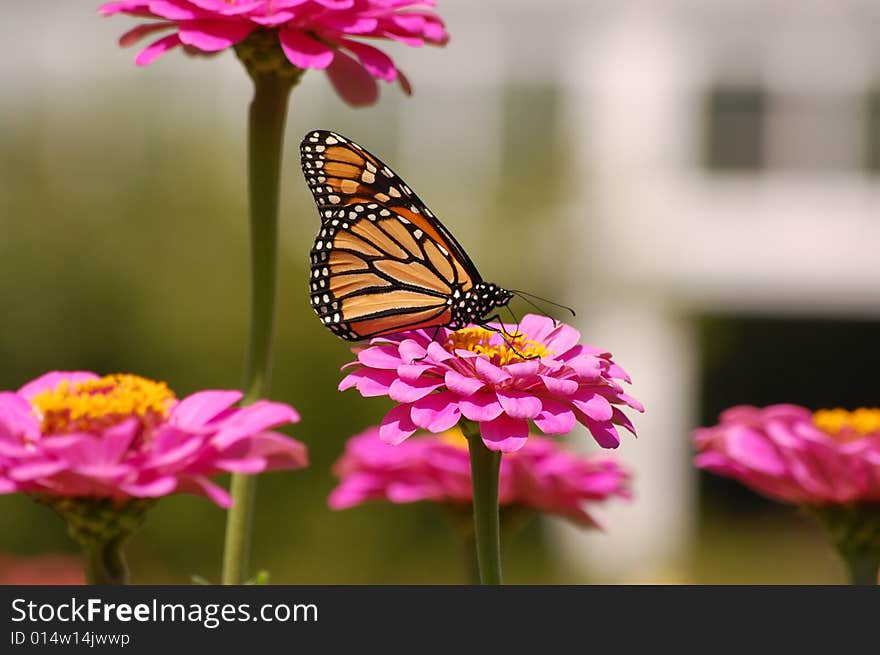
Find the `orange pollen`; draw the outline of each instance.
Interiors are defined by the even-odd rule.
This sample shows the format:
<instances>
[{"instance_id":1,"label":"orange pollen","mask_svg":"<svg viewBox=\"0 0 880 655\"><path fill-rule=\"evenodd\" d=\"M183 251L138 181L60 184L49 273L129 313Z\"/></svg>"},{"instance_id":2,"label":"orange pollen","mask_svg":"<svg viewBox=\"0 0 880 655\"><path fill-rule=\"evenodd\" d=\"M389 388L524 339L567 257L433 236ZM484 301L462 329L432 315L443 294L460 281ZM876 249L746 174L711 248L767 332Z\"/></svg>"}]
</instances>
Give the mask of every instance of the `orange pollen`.
<instances>
[{"instance_id":1,"label":"orange pollen","mask_svg":"<svg viewBox=\"0 0 880 655\"><path fill-rule=\"evenodd\" d=\"M468 444L467 439L464 435L460 427L456 426L439 434L438 439L447 445L462 449L468 449Z\"/></svg>"},{"instance_id":2,"label":"orange pollen","mask_svg":"<svg viewBox=\"0 0 880 655\"><path fill-rule=\"evenodd\" d=\"M874 408L861 408L851 411L840 408L824 409L816 411L813 416L813 422L821 430L832 436L845 441L852 441L868 435L880 432L880 409Z\"/></svg>"},{"instance_id":3,"label":"orange pollen","mask_svg":"<svg viewBox=\"0 0 880 655\"><path fill-rule=\"evenodd\" d=\"M113 426L133 417L138 418L144 427L153 426L167 418L175 401L175 396L166 383L153 381L136 375L126 374L113 374L94 380L76 383L63 382L53 389L45 391L31 399L31 403L38 413L44 434L68 433L82 431L98 431Z\"/></svg>"},{"instance_id":4,"label":"orange pollen","mask_svg":"<svg viewBox=\"0 0 880 655\"><path fill-rule=\"evenodd\" d=\"M553 355L552 351L544 344L531 339L527 339L521 334L506 337L501 343L491 343L492 337L498 333L479 327L461 329L451 334L445 346L448 351L453 352L457 349L464 349L488 357L495 365L503 365L528 359Z\"/></svg>"}]
</instances>

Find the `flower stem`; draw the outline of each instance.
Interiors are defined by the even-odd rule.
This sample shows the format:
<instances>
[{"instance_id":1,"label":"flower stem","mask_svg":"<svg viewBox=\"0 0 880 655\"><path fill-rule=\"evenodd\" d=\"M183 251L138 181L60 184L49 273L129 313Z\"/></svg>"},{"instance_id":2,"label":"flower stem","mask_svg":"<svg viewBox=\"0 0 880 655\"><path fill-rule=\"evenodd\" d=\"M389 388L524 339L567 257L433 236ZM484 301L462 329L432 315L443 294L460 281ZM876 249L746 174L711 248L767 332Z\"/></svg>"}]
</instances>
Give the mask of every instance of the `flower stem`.
<instances>
[{"instance_id":1,"label":"flower stem","mask_svg":"<svg viewBox=\"0 0 880 655\"><path fill-rule=\"evenodd\" d=\"M467 585L479 585L481 581L479 565L477 555L475 538L473 533L469 532L463 539L464 551L465 577Z\"/></svg>"},{"instance_id":2,"label":"flower stem","mask_svg":"<svg viewBox=\"0 0 880 655\"><path fill-rule=\"evenodd\" d=\"M463 432L468 439L473 489L473 505L476 549L481 583L485 585L502 585L500 549L500 529L498 496L501 453L489 450L483 442L478 424L463 419L461 426Z\"/></svg>"},{"instance_id":3,"label":"flower stem","mask_svg":"<svg viewBox=\"0 0 880 655\"><path fill-rule=\"evenodd\" d=\"M850 584L855 585L878 585L878 569L880 569L880 560L877 556L866 553L851 553L842 555L849 574Z\"/></svg>"},{"instance_id":4,"label":"flower stem","mask_svg":"<svg viewBox=\"0 0 880 655\"><path fill-rule=\"evenodd\" d=\"M277 292L277 252L279 189L284 131L289 94L298 78L271 70L259 70L249 67L254 86L254 94L249 110L248 157L251 257L251 304L249 334L243 387L245 403L251 403L265 396L268 390ZM233 505L228 514L222 576L223 584L242 584L247 575L251 537L256 476L234 473L231 488Z\"/></svg>"},{"instance_id":5,"label":"flower stem","mask_svg":"<svg viewBox=\"0 0 880 655\"><path fill-rule=\"evenodd\" d=\"M90 585L126 585L129 581L129 572L122 549L123 538L103 542L95 541L82 545L86 561L85 568L86 583Z\"/></svg>"},{"instance_id":6,"label":"flower stem","mask_svg":"<svg viewBox=\"0 0 880 655\"><path fill-rule=\"evenodd\" d=\"M880 504L872 503L834 505L807 507L808 511L818 520L846 566L851 584L858 585L878 585L878 569L880 569Z\"/></svg>"}]
</instances>

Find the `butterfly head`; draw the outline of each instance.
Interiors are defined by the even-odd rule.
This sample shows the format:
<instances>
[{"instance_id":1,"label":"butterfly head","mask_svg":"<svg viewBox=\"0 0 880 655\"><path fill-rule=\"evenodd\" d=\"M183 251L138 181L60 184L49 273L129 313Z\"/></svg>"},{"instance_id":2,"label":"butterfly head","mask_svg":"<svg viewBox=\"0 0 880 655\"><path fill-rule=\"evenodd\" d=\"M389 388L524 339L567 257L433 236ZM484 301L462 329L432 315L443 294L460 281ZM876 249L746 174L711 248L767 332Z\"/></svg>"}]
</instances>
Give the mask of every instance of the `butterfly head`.
<instances>
[{"instance_id":1,"label":"butterfly head","mask_svg":"<svg viewBox=\"0 0 880 655\"><path fill-rule=\"evenodd\" d=\"M452 320L449 327L453 329L458 329L473 323L480 323L485 315L495 308L506 306L514 296L510 291L491 283L479 282L470 289L462 294L458 298L453 300L453 309Z\"/></svg>"}]
</instances>

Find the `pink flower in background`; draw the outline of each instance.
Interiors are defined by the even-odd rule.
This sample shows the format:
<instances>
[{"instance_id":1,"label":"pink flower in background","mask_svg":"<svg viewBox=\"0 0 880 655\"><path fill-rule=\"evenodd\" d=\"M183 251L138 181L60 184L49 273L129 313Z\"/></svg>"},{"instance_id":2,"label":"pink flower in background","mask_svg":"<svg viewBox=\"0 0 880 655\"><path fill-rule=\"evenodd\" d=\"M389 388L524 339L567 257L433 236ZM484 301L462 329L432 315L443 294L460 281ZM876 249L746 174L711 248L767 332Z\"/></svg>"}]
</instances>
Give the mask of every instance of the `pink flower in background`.
<instances>
[{"instance_id":1,"label":"pink flower in background","mask_svg":"<svg viewBox=\"0 0 880 655\"><path fill-rule=\"evenodd\" d=\"M306 449L301 443L270 429L299 421L299 415L287 404L261 401L242 408L233 406L242 398L239 391L201 391L179 401L165 384L126 374L101 377L89 372L50 372L29 383L16 392L0 392L0 493L22 492L53 497L133 499L158 497L177 492L200 494L227 508L232 503L227 491L209 481L207 477L224 472L256 473L274 469L298 469L307 465Z\"/></svg>"},{"instance_id":2,"label":"pink flower in background","mask_svg":"<svg viewBox=\"0 0 880 655\"><path fill-rule=\"evenodd\" d=\"M719 425L695 430L693 440L698 453L695 459L697 466L717 474L734 478L763 495L786 502L821 506L835 504L880 502L880 409L861 409L850 412L841 409L813 411L794 405L780 404L762 408L739 406L722 412Z\"/></svg>"},{"instance_id":3,"label":"pink flower in background","mask_svg":"<svg viewBox=\"0 0 880 655\"><path fill-rule=\"evenodd\" d=\"M375 500L388 500L395 503L406 503L427 500L443 503L470 503L472 498L470 464L466 441L459 431L452 431L442 436L417 436L394 447L379 439L379 428L371 428L347 441L345 452L333 468L340 482L328 499L332 509L344 509ZM578 455L568 451L553 439L533 437L515 454L502 458L499 485L499 504L514 505L565 517L585 526L596 526L595 522L583 506L616 497L629 498L629 474L611 458Z\"/></svg>"},{"instance_id":4,"label":"pink flower in background","mask_svg":"<svg viewBox=\"0 0 880 655\"><path fill-rule=\"evenodd\" d=\"M25 557L18 557L6 554L0 554L0 585L83 585L85 581L80 558L59 554L53 554Z\"/></svg>"},{"instance_id":5,"label":"pink flower in background","mask_svg":"<svg viewBox=\"0 0 880 655\"><path fill-rule=\"evenodd\" d=\"M379 431L383 441L397 445L421 428L437 434L455 426L463 418L479 423L483 440L489 449L505 452L517 451L526 444L531 423L544 434L566 434L579 422L588 428L602 448L616 448L619 444L618 425L634 433L634 428L619 406L627 406L643 412L642 404L624 392L617 380L630 381L626 373L601 349L579 344L580 334L576 329L543 316L526 315L518 325L504 324L505 331L519 334L508 342L498 333L477 326L455 331L440 329L438 342L431 339L433 330L420 330L373 339L367 348L354 348L358 360L346 366L355 368L339 384L340 391L354 387L364 396L386 395L399 404L385 416Z\"/></svg>"},{"instance_id":6,"label":"pink flower in background","mask_svg":"<svg viewBox=\"0 0 880 655\"><path fill-rule=\"evenodd\" d=\"M136 26L120 38L121 45L131 45L146 36L161 32L169 32L142 50L135 60L138 65L148 65L165 52L179 46L207 53L216 52L238 44L255 30L276 30L281 47L290 63L301 69L324 69L338 93L352 105L370 104L376 100L378 90L375 80L396 81L408 92L409 84L388 55L359 38L394 40L410 46L443 45L449 40L443 22L431 9L435 0L131 0L104 4L99 11L106 16L122 13L141 18L156 19Z\"/></svg>"}]
</instances>

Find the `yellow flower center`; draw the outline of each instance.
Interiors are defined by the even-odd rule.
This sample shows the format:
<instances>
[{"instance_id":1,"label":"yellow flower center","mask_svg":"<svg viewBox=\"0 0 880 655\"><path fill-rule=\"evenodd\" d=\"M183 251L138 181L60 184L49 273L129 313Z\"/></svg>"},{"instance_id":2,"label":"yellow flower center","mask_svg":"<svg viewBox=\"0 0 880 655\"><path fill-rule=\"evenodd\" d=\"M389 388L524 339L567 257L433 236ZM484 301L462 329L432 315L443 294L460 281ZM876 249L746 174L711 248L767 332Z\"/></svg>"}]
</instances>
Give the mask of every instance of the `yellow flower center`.
<instances>
[{"instance_id":1,"label":"yellow flower center","mask_svg":"<svg viewBox=\"0 0 880 655\"><path fill-rule=\"evenodd\" d=\"M156 382L136 375L124 374L115 374L96 379L77 383L63 382L53 389L42 392L31 399L31 403L39 413L43 434L70 433L80 431L96 431L110 427L133 417L138 418L145 427L152 426L168 417L176 396L164 382Z\"/></svg>"},{"instance_id":2,"label":"yellow flower center","mask_svg":"<svg viewBox=\"0 0 880 655\"><path fill-rule=\"evenodd\" d=\"M467 439L464 435L460 427L456 426L439 434L438 439L444 443L451 446L462 449L468 449L468 444Z\"/></svg>"},{"instance_id":3,"label":"yellow flower center","mask_svg":"<svg viewBox=\"0 0 880 655\"><path fill-rule=\"evenodd\" d=\"M479 327L461 329L451 334L445 346L448 351L453 352L457 349L463 349L488 357L495 365L503 365L532 358L548 356L554 354L546 345L535 340L527 339L521 334L505 337L498 342L492 343L492 337L498 333Z\"/></svg>"},{"instance_id":4,"label":"yellow flower center","mask_svg":"<svg viewBox=\"0 0 880 655\"><path fill-rule=\"evenodd\" d=\"M839 408L825 409L816 411L813 416L813 422L819 429L828 434L846 441L855 440L870 434L880 432L880 409L874 408L861 408L851 411Z\"/></svg>"}]
</instances>

